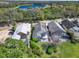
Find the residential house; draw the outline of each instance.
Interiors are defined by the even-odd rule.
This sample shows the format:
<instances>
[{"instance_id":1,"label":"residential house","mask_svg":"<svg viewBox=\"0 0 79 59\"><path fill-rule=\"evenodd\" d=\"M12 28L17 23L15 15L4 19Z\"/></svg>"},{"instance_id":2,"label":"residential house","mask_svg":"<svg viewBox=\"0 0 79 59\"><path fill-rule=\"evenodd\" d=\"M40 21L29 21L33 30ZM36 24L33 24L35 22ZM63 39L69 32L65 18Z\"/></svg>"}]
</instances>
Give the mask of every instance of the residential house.
<instances>
[{"instance_id":1,"label":"residential house","mask_svg":"<svg viewBox=\"0 0 79 59\"><path fill-rule=\"evenodd\" d=\"M67 19L72 22L73 21L77 19L75 18L65 18Z\"/></svg>"},{"instance_id":2,"label":"residential house","mask_svg":"<svg viewBox=\"0 0 79 59\"><path fill-rule=\"evenodd\" d=\"M75 32L79 32L79 27L75 24L72 22L68 20L65 20L61 22L62 27L65 29L65 28L69 30L71 30Z\"/></svg>"},{"instance_id":3,"label":"residential house","mask_svg":"<svg viewBox=\"0 0 79 59\"><path fill-rule=\"evenodd\" d=\"M40 22L35 26L32 37L35 38L39 39L39 41L44 42L48 42L49 41L48 38L48 32L47 28L46 23L42 22Z\"/></svg>"},{"instance_id":4,"label":"residential house","mask_svg":"<svg viewBox=\"0 0 79 59\"><path fill-rule=\"evenodd\" d=\"M79 27L79 19L75 19L77 20L72 21L73 23Z\"/></svg>"},{"instance_id":5,"label":"residential house","mask_svg":"<svg viewBox=\"0 0 79 59\"><path fill-rule=\"evenodd\" d=\"M61 18L57 19L54 20L59 23L64 20Z\"/></svg>"},{"instance_id":6,"label":"residential house","mask_svg":"<svg viewBox=\"0 0 79 59\"><path fill-rule=\"evenodd\" d=\"M31 28L31 24L27 23L23 23L17 26L15 31L12 37L14 39L20 40L20 39L24 42L28 43L28 42L30 38Z\"/></svg>"},{"instance_id":7,"label":"residential house","mask_svg":"<svg viewBox=\"0 0 79 59\"><path fill-rule=\"evenodd\" d=\"M65 31L60 25L61 24L56 23L58 22L53 21L49 23L48 26L49 32L51 39L53 42L57 42L61 41L62 42L67 40L68 38L68 36Z\"/></svg>"}]
</instances>

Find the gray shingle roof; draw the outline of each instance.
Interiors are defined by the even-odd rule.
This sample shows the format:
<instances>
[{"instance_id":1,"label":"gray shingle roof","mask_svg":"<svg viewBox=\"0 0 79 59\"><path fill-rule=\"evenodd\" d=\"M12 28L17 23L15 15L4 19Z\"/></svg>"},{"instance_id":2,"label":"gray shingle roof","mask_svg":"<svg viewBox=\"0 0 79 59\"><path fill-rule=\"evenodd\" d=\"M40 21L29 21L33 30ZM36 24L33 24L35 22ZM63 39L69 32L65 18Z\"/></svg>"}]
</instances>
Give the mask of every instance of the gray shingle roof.
<instances>
[{"instance_id":1,"label":"gray shingle roof","mask_svg":"<svg viewBox=\"0 0 79 59\"><path fill-rule=\"evenodd\" d=\"M76 26L73 22L70 22L69 20L65 20L61 22L62 26L64 26L68 29L72 28Z\"/></svg>"},{"instance_id":2,"label":"gray shingle roof","mask_svg":"<svg viewBox=\"0 0 79 59\"><path fill-rule=\"evenodd\" d=\"M76 19L75 21L72 22L75 24L77 24L78 23Z\"/></svg>"},{"instance_id":3,"label":"gray shingle roof","mask_svg":"<svg viewBox=\"0 0 79 59\"><path fill-rule=\"evenodd\" d=\"M79 27L79 23L76 19L75 21L72 22Z\"/></svg>"},{"instance_id":4,"label":"gray shingle roof","mask_svg":"<svg viewBox=\"0 0 79 59\"><path fill-rule=\"evenodd\" d=\"M55 22L50 22L48 25L49 29L52 33L53 34L59 35L63 32L64 32L61 28L57 26Z\"/></svg>"},{"instance_id":5,"label":"gray shingle roof","mask_svg":"<svg viewBox=\"0 0 79 59\"><path fill-rule=\"evenodd\" d=\"M59 39L66 39L66 37L68 37L66 33L54 22L52 22L48 24L48 26L50 33L51 39L54 41L59 41ZM65 35L64 36L64 34L65 34Z\"/></svg>"}]
</instances>

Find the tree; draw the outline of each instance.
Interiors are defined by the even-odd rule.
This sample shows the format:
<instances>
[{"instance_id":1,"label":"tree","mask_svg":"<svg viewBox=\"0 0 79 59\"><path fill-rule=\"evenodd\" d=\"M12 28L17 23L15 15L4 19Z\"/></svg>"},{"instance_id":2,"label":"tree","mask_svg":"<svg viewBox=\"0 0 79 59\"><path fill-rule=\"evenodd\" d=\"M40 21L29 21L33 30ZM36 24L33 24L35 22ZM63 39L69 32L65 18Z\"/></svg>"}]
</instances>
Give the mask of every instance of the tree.
<instances>
[{"instance_id":1,"label":"tree","mask_svg":"<svg viewBox=\"0 0 79 59\"><path fill-rule=\"evenodd\" d=\"M38 57L44 57L45 53L42 48L41 44L38 43L40 42L31 41L31 45L30 43L32 50L33 54Z\"/></svg>"},{"instance_id":2,"label":"tree","mask_svg":"<svg viewBox=\"0 0 79 59\"><path fill-rule=\"evenodd\" d=\"M70 30L66 30L66 31L69 36L71 43L76 43L75 38L74 32Z\"/></svg>"},{"instance_id":3,"label":"tree","mask_svg":"<svg viewBox=\"0 0 79 59\"><path fill-rule=\"evenodd\" d=\"M27 46L21 41L19 41L14 39L8 38L4 44L0 44L0 57L3 58L21 58L25 56L25 54L27 58L26 50L27 51L26 47L27 49Z\"/></svg>"},{"instance_id":4,"label":"tree","mask_svg":"<svg viewBox=\"0 0 79 59\"><path fill-rule=\"evenodd\" d=\"M46 53L49 54L56 53L57 51L57 46L53 44L52 44L48 46Z\"/></svg>"},{"instance_id":5,"label":"tree","mask_svg":"<svg viewBox=\"0 0 79 59\"><path fill-rule=\"evenodd\" d=\"M27 47L27 45L21 40L14 39L8 38L7 38L5 42L5 46L8 48L15 48L24 49L24 51Z\"/></svg>"}]
</instances>

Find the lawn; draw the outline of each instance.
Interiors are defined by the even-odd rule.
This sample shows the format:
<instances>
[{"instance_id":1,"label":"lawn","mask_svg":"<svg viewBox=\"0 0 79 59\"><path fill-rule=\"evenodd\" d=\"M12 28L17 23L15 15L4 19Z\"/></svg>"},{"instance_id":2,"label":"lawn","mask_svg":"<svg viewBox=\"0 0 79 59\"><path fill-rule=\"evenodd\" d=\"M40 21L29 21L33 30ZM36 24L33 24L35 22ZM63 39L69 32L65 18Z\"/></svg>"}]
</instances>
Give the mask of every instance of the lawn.
<instances>
[{"instance_id":1,"label":"lawn","mask_svg":"<svg viewBox=\"0 0 79 59\"><path fill-rule=\"evenodd\" d=\"M64 58L79 58L79 43L73 44L69 42L64 42L66 43L63 43L58 46L59 50L60 54L59 52L59 57Z\"/></svg>"}]
</instances>

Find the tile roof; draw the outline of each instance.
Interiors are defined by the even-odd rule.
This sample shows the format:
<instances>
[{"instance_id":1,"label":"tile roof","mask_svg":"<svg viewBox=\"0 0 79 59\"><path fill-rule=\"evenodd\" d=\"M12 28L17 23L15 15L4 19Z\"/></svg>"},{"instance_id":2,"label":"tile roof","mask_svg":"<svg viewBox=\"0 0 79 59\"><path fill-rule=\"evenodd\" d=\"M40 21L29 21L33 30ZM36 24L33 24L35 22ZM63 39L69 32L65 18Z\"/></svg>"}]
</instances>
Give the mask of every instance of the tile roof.
<instances>
[{"instance_id":1,"label":"tile roof","mask_svg":"<svg viewBox=\"0 0 79 59\"><path fill-rule=\"evenodd\" d=\"M38 23L35 27L33 33L34 33L34 37L36 33L41 34L41 33L46 32L46 25L42 23Z\"/></svg>"},{"instance_id":2,"label":"tile roof","mask_svg":"<svg viewBox=\"0 0 79 59\"><path fill-rule=\"evenodd\" d=\"M45 23L40 23L42 22L39 23L36 25L34 30L33 33L32 37L35 38L42 39L46 37L47 39L46 34L48 37L47 28L47 27ZM47 40L42 40L43 42Z\"/></svg>"}]
</instances>

